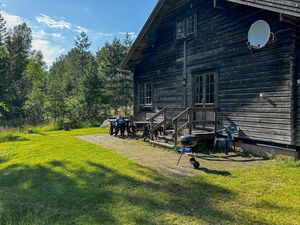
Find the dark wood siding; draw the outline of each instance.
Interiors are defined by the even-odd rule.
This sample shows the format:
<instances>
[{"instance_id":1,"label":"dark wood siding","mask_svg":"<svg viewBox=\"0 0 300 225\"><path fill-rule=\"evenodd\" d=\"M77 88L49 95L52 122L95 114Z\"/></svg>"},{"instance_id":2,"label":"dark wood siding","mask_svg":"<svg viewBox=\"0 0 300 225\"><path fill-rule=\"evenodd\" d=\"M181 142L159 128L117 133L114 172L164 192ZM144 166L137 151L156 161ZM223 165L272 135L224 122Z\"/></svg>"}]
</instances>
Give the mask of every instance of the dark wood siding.
<instances>
[{"instance_id":1,"label":"dark wood siding","mask_svg":"<svg viewBox=\"0 0 300 225\"><path fill-rule=\"evenodd\" d=\"M300 30L300 23L297 28L296 37L297 42L296 49L296 64L295 68L296 72L296 93L296 99L295 103L296 109L295 107L296 113L296 117L295 115L296 123L295 122L296 129L296 142L297 146L300 146L300 83L297 82L297 80L300 81L300 33L299 28Z\"/></svg>"},{"instance_id":2,"label":"dark wood siding","mask_svg":"<svg viewBox=\"0 0 300 225\"><path fill-rule=\"evenodd\" d=\"M220 124L224 125L230 122L236 123L241 129L241 137L246 138L287 144L291 144L291 85L290 62L292 51L292 32L288 24L279 22L278 14L245 6L236 6L228 11L213 8L212 1L196 0L186 5L179 0L177 4L162 21L157 31L157 42L142 54L143 60L135 69L135 83L144 80L153 79L154 89L154 106L158 108L176 106L185 106L185 90L183 83L184 44L175 40L174 33L174 22L185 14L192 10L196 10L198 16L196 37L187 40L187 70L188 74L187 89L187 106L193 106L192 75L198 71L213 70L218 73L218 106L220 113ZM250 51L247 46L247 36L248 30L252 23L259 19L263 19L269 22L273 32L278 32L276 42L268 45L263 49ZM144 117L145 111L135 102L135 115L140 118ZM138 95L137 87L134 95Z\"/></svg>"}]
</instances>

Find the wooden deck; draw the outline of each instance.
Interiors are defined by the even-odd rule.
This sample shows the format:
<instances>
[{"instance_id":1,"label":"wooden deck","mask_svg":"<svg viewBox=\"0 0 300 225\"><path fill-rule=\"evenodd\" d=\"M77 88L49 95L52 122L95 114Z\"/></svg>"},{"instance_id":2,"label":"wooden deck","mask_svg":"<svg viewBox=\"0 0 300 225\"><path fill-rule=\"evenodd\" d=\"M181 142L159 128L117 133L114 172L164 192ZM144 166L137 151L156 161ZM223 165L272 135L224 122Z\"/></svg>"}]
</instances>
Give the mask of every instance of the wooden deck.
<instances>
[{"instance_id":1,"label":"wooden deck","mask_svg":"<svg viewBox=\"0 0 300 225\"><path fill-rule=\"evenodd\" d=\"M218 127L218 114L216 108L208 107L200 107L194 108L191 107L187 108L164 108L150 118L150 143L163 147L170 148L172 149L178 147L179 137L183 135L194 135L203 140L213 140L215 131L217 131ZM158 130L163 130L162 134L158 135L157 136ZM196 115L198 113L201 117L199 120Z\"/></svg>"}]
</instances>

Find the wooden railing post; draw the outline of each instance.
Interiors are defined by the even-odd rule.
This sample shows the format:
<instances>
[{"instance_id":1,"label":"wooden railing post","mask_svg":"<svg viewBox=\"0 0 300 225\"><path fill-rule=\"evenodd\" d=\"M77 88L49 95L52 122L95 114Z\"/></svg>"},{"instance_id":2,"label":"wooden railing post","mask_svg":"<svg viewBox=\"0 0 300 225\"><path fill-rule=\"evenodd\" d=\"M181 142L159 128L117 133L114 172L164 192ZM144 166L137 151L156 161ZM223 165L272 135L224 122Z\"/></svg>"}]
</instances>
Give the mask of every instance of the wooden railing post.
<instances>
[{"instance_id":1,"label":"wooden railing post","mask_svg":"<svg viewBox=\"0 0 300 225\"><path fill-rule=\"evenodd\" d=\"M194 110L190 109L188 111L188 123L189 135L193 134L192 133L193 122L192 124L193 121L193 116L192 118L193 111Z\"/></svg>"},{"instance_id":2,"label":"wooden railing post","mask_svg":"<svg viewBox=\"0 0 300 225\"><path fill-rule=\"evenodd\" d=\"M153 140L154 136L153 132L154 126L154 120L152 117L150 120L150 132L149 130L150 134L150 140Z\"/></svg>"},{"instance_id":3,"label":"wooden railing post","mask_svg":"<svg viewBox=\"0 0 300 225\"><path fill-rule=\"evenodd\" d=\"M163 127L163 134L165 135L166 134L167 124L167 110L165 110L163 115L164 119L163 117L164 122Z\"/></svg>"},{"instance_id":4,"label":"wooden railing post","mask_svg":"<svg viewBox=\"0 0 300 225\"><path fill-rule=\"evenodd\" d=\"M178 144L178 120L175 120L174 123L174 147L176 148Z\"/></svg>"},{"instance_id":5,"label":"wooden railing post","mask_svg":"<svg viewBox=\"0 0 300 225\"><path fill-rule=\"evenodd\" d=\"M218 131L218 112L216 111L214 111L214 132Z\"/></svg>"}]
</instances>

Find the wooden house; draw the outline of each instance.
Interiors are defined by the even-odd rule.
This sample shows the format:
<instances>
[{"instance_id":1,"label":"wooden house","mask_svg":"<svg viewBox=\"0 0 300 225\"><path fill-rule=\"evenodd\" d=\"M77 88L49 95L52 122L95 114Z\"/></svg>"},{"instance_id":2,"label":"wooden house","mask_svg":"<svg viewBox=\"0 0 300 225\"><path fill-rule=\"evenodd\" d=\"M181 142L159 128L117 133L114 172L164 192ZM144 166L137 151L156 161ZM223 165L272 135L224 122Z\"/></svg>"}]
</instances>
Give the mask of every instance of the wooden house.
<instances>
[{"instance_id":1,"label":"wooden house","mask_svg":"<svg viewBox=\"0 0 300 225\"><path fill-rule=\"evenodd\" d=\"M173 140L176 144L178 134L186 128L192 134L196 129L197 125L204 127L214 123L214 129L219 129L229 123L235 123L240 129L238 140L243 143L258 146L271 146L272 150L281 148L295 153L300 145L300 29L300 0L159 0L155 8L131 48L121 67L132 70L134 77L134 117L140 120L144 120L147 114L152 116L152 131L162 126L166 129L167 123L171 124L174 131ZM248 45L248 31L252 24L259 20L265 20L269 25L274 37L266 46L260 49L251 49ZM153 122L159 117L163 118L157 123Z\"/></svg>"}]
</instances>

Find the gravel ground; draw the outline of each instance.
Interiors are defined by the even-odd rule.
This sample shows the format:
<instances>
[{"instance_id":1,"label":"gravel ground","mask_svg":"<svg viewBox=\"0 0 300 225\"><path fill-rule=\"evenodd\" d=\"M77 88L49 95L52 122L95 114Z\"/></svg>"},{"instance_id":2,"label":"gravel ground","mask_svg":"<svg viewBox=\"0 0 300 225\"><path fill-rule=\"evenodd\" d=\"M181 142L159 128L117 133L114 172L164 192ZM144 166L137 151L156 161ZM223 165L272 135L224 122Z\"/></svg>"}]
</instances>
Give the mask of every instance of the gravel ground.
<instances>
[{"instance_id":1,"label":"gravel ground","mask_svg":"<svg viewBox=\"0 0 300 225\"><path fill-rule=\"evenodd\" d=\"M265 163L267 162L259 158L251 157L253 158L245 158L232 153L228 157L223 154L203 155L198 154L198 160L202 167L198 170L193 169L189 161L190 157L187 155L183 156L179 165L180 166L176 166L179 156L179 154L173 151L151 146L150 144L142 141L130 139L122 139L103 134L96 135L80 136L79 138L85 141L99 145L117 152L134 161L141 165L152 169L165 176L178 179L190 176L196 176L202 173L207 173L225 176L230 175L230 170L253 166L260 163Z\"/></svg>"}]
</instances>

